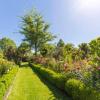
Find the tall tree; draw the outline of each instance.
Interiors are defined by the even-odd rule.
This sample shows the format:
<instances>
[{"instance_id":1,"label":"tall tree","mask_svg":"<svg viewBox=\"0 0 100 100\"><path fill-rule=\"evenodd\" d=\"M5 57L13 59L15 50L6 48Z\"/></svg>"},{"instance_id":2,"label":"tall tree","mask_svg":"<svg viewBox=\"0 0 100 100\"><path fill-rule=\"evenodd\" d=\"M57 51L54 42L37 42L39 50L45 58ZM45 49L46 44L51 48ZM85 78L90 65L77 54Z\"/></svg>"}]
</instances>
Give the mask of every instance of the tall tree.
<instances>
[{"instance_id":1,"label":"tall tree","mask_svg":"<svg viewBox=\"0 0 100 100\"><path fill-rule=\"evenodd\" d=\"M55 50L54 57L58 60L63 60L67 57L66 56L65 44L64 41L61 39L60 39L57 44L57 46Z\"/></svg>"},{"instance_id":2,"label":"tall tree","mask_svg":"<svg viewBox=\"0 0 100 100\"><path fill-rule=\"evenodd\" d=\"M79 46L79 50L80 50L82 54L81 57L83 59L87 58L89 56L90 50L89 45L86 43L81 43Z\"/></svg>"},{"instance_id":3,"label":"tall tree","mask_svg":"<svg viewBox=\"0 0 100 100\"><path fill-rule=\"evenodd\" d=\"M61 39L60 39L57 44L57 47L64 47L65 45L64 41Z\"/></svg>"},{"instance_id":4,"label":"tall tree","mask_svg":"<svg viewBox=\"0 0 100 100\"><path fill-rule=\"evenodd\" d=\"M29 13L22 17L22 24L20 32L22 34L25 36L25 39L23 40L28 41L32 48L34 48L35 52L35 54L36 56L39 49L43 44L49 42L47 41L51 41L54 37L48 30L49 28L49 24L48 24L44 21L42 16L36 12L31 12L33 13Z\"/></svg>"}]
</instances>

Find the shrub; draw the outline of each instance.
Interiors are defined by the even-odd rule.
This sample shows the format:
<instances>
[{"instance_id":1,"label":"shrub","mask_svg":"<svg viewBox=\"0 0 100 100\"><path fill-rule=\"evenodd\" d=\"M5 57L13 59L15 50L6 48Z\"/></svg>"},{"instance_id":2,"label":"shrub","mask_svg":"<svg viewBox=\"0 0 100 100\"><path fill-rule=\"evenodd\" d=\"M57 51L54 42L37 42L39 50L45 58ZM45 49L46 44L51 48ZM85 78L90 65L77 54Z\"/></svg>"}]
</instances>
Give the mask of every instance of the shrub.
<instances>
[{"instance_id":1,"label":"shrub","mask_svg":"<svg viewBox=\"0 0 100 100\"><path fill-rule=\"evenodd\" d=\"M94 90L91 88L86 87L86 86L82 81L75 79L70 79L66 82L65 86L65 90L71 97L72 95L73 100L97 100L95 94L94 95Z\"/></svg>"},{"instance_id":2,"label":"shrub","mask_svg":"<svg viewBox=\"0 0 100 100\"><path fill-rule=\"evenodd\" d=\"M3 52L0 48L0 58L3 58L4 57Z\"/></svg>"},{"instance_id":3,"label":"shrub","mask_svg":"<svg viewBox=\"0 0 100 100\"><path fill-rule=\"evenodd\" d=\"M58 73L56 73L53 71L49 69L41 67L42 66L38 65L32 64L34 65L31 65L33 69L35 69L40 75L41 73L41 77L42 76L51 83L55 85L57 87L63 90L64 90L65 81L66 81L64 76Z\"/></svg>"},{"instance_id":4,"label":"shrub","mask_svg":"<svg viewBox=\"0 0 100 100\"><path fill-rule=\"evenodd\" d=\"M57 64L55 59L53 58L48 58L46 62L46 66L47 66L52 69L55 70L56 70L56 68Z\"/></svg>"},{"instance_id":5,"label":"shrub","mask_svg":"<svg viewBox=\"0 0 100 100\"><path fill-rule=\"evenodd\" d=\"M66 74L68 76L62 75L64 74L57 73L47 68L44 68L44 67L40 65L30 64L32 68L44 78L51 83L60 89L63 90L73 98L73 100L99 100L100 94L100 93L99 93L93 89L94 88L88 86L84 83L82 82L84 81L80 80L70 73Z\"/></svg>"},{"instance_id":6,"label":"shrub","mask_svg":"<svg viewBox=\"0 0 100 100\"><path fill-rule=\"evenodd\" d=\"M0 76L1 76L6 73L13 68L11 67L15 65L13 62L8 61L4 59L1 59L0 57Z\"/></svg>"},{"instance_id":7,"label":"shrub","mask_svg":"<svg viewBox=\"0 0 100 100\"><path fill-rule=\"evenodd\" d=\"M5 88L5 83L4 85L1 81L0 84L0 100L2 100L2 98L4 94Z\"/></svg>"},{"instance_id":8,"label":"shrub","mask_svg":"<svg viewBox=\"0 0 100 100\"><path fill-rule=\"evenodd\" d=\"M11 83L14 78L14 77L16 74L18 70L18 67L14 66L8 73L3 75L0 79L0 100L2 100L4 95L6 91L9 87Z\"/></svg>"}]
</instances>

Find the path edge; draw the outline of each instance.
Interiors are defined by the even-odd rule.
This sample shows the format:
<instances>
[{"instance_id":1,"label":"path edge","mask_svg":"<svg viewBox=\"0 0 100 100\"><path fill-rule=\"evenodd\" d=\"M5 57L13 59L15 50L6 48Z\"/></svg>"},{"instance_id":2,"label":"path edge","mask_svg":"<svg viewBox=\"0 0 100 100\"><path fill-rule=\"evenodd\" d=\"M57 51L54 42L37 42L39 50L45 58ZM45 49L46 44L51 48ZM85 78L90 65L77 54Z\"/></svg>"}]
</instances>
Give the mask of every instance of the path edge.
<instances>
[{"instance_id":1,"label":"path edge","mask_svg":"<svg viewBox=\"0 0 100 100\"><path fill-rule=\"evenodd\" d=\"M15 81L18 74L19 68L18 69L18 70L16 74L12 80L11 84L10 85L6 91L3 97L3 100L7 100L7 99L10 94L13 87L14 81Z\"/></svg>"}]
</instances>

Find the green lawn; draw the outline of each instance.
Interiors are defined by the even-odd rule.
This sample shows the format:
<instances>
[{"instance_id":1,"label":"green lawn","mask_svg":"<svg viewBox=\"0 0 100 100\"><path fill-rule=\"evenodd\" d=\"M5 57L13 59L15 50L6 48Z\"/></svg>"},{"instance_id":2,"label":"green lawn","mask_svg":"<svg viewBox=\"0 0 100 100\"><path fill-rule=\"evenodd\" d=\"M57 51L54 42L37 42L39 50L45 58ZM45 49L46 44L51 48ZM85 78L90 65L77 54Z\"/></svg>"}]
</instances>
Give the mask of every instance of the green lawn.
<instances>
[{"instance_id":1,"label":"green lawn","mask_svg":"<svg viewBox=\"0 0 100 100\"><path fill-rule=\"evenodd\" d=\"M13 86L12 90L7 100L69 100L67 96L59 90L50 84L41 80L35 73L31 68L26 66L27 67L22 67L20 68L15 80Z\"/></svg>"}]
</instances>

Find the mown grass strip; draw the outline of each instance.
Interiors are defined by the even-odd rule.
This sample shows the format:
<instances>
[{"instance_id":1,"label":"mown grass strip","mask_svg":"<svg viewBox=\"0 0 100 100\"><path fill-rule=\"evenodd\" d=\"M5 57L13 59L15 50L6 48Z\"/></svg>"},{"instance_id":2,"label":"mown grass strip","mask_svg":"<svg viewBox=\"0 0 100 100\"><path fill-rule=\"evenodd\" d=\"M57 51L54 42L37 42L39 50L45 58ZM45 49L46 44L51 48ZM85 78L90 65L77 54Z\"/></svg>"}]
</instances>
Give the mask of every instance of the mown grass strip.
<instances>
[{"instance_id":1,"label":"mown grass strip","mask_svg":"<svg viewBox=\"0 0 100 100\"><path fill-rule=\"evenodd\" d=\"M14 83L13 88L10 95L9 94L8 100L68 100L68 98L65 94L53 86L49 83L46 83L41 80L33 71L30 67L27 66L25 67L20 68L18 74Z\"/></svg>"}]
</instances>

